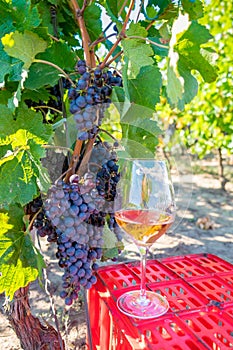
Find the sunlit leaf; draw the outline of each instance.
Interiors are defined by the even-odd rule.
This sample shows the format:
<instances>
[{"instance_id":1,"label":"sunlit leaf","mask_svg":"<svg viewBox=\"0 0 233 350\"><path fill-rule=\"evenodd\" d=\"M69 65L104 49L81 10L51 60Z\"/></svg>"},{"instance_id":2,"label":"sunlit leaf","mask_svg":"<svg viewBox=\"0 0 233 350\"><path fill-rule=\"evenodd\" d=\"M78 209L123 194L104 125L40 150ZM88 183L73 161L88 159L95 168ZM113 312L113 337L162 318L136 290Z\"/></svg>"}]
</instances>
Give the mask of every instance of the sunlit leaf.
<instances>
[{"instance_id":1,"label":"sunlit leaf","mask_svg":"<svg viewBox=\"0 0 233 350\"><path fill-rule=\"evenodd\" d=\"M2 39L2 44L4 45L4 49L8 54L8 55L19 59L24 62L25 69L28 69L32 63L35 57L39 52L43 52L47 47L47 43L43 40L36 34L29 31L25 31L24 33L14 32L15 33L6 34Z\"/></svg>"},{"instance_id":2,"label":"sunlit leaf","mask_svg":"<svg viewBox=\"0 0 233 350\"><path fill-rule=\"evenodd\" d=\"M29 235L22 231L23 225L22 219L24 214L23 210L15 206L10 208L9 212L1 211L0 216L1 225L0 232L0 270L1 274L0 279L0 293L5 292L6 296L12 299L16 290L17 290L21 287L27 286L30 282L35 280L40 272L41 268L45 267L42 256L33 245Z\"/></svg>"}]
</instances>

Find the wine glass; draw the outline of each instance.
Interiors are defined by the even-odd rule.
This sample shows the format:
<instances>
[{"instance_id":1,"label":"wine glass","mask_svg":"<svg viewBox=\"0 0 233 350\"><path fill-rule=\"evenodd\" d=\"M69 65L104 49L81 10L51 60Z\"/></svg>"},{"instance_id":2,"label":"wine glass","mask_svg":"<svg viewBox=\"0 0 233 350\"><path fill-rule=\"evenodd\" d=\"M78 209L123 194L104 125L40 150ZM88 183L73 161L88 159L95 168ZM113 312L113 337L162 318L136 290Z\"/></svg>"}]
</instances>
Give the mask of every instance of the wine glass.
<instances>
[{"instance_id":1,"label":"wine glass","mask_svg":"<svg viewBox=\"0 0 233 350\"><path fill-rule=\"evenodd\" d=\"M127 292L120 296L117 301L118 308L124 313L129 316L142 319L147 319L161 316L168 311L169 305L166 298L157 293L146 290L146 266L147 254L150 246L160 237L164 234L173 223L175 216L175 207L174 192L167 165L165 160L145 159L124 159L121 171L121 179L118 185L115 201L115 219L127 237L132 239L137 246L141 257L141 283L140 290L135 290Z\"/></svg>"}]
</instances>

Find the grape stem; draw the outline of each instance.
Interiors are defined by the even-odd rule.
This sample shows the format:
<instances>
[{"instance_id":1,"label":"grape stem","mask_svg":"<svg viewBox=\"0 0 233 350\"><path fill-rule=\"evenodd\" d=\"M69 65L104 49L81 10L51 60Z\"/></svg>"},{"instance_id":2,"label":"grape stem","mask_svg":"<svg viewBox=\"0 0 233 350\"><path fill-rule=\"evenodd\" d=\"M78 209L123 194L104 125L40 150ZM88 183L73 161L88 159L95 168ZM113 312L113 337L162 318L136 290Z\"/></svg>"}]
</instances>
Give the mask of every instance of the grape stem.
<instances>
[{"instance_id":1,"label":"grape stem","mask_svg":"<svg viewBox=\"0 0 233 350\"><path fill-rule=\"evenodd\" d=\"M87 64L89 67L93 68L96 66L94 52L93 50L90 50L89 46L91 42L89 34L87 30L83 16L83 13L87 5L87 1L84 1L82 9L81 10L77 0L70 0L70 5L73 10L75 17L76 20L80 29L82 40L83 47Z\"/></svg>"},{"instance_id":2,"label":"grape stem","mask_svg":"<svg viewBox=\"0 0 233 350\"><path fill-rule=\"evenodd\" d=\"M85 151L84 156L82 162L82 169L85 170L85 166L87 165L91 155L91 151L92 149L97 136L97 134L95 134L95 136L93 138L88 140ZM81 168L80 166L78 173L78 175L82 175L80 173L80 168Z\"/></svg>"},{"instance_id":3,"label":"grape stem","mask_svg":"<svg viewBox=\"0 0 233 350\"><path fill-rule=\"evenodd\" d=\"M106 130L101 128L99 128L99 131L106 133L107 135L111 137L114 141L118 141L113 135Z\"/></svg>"},{"instance_id":4,"label":"grape stem","mask_svg":"<svg viewBox=\"0 0 233 350\"><path fill-rule=\"evenodd\" d=\"M54 41L59 42L61 40L56 37L50 34L48 34L50 38L51 37Z\"/></svg>"},{"instance_id":5,"label":"grape stem","mask_svg":"<svg viewBox=\"0 0 233 350\"><path fill-rule=\"evenodd\" d=\"M147 38L139 36L127 36L128 39L138 39L143 40L153 45L161 48L168 49L168 46L163 45L155 42Z\"/></svg>"},{"instance_id":6,"label":"grape stem","mask_svg":"<svg viewBox=\"0 0 233 350\"><path fill-rule=\"evenodd\" d=\"M102 35L104 34L99 35L101 36L89 45L89 48L91 48L102 42L103 42L108 39L114 36L117 36L115 35L117 34L113 33L109 35L105 37L105 36Z\"/></svg>"},{"instance_id":7,"label":"grape stem","mask_svg":"<svg viewBox=\"0 0 233 350\"><path fill-rule=\"evenodd\" d=\"M155 22L155 20L154 20L150 22L146 28L147 31L150 29Z\"/></svg>"},{"instance_id":8,"label":"grape stem","mask_svg":"<svg viewBox=\"0 0 233 350\"><path fill-rule=\"evenodd\" d=\"M31 231L34 221L38 215L42 210L42 208L40 208L34 215L30 221L29 226L28 224L27 232L29 233Z\"/></svg>"},{"instance_id":9,"label":"grape stem","mask_svg":"<svg viewBox=\"0 0 233 350\"><path fill-rule=\"evenodd\" d=\"M112 57L113 58L109 60L105 65L106 66L108 66L113 62L119 57L122 55L123 51L122 49L121 51L116 54L116 55Z\"/></svg>"},{"instance_id":10,"label":"grape stem","mask_svg":"<svg viewBox=\"0 0 233 350\"><path fill-rule=\"evenodd\" d=\"M67 170L63 173L55 180L55 184L57 184L58 181L64 177L64 175L65 175L70 171L71 171L72 168L68 168L68 170Z\"/></svg>"},{"instance_id":11,"label":"grape stem","mask_svg":"<svg viewBox=\"0 0 233 350\"><path fill-rule=\"evenodd\" d=\"M122 5L121 9L119 11L118 16L120 16L126 6L126 5L128 1L129 0L125 0L123 4Z\"/></svg>"},{"instance_id":12,"label":"grape stem","mask_svg":"<svg viewBox=\"0 0 233 350\"><path fill-rule=\"evenodd\" d=\"M73 87L77 87L76 86L70 78L68 74L61 68L57 65L51 62L44 60L38 59L34 59L33 62L36 63L40 63L49 65L61 72L67 80L71 83Z\"/></svg>"},{"instance_id":13,"label":"grape stem","mask_svg":"<svg viewBox=\"0 0 233 350\"><path fill-rule=\"evenodd\" d=\"M136 19L136 24L139 20L140 14L143 6L144 0L142 0L140 4Z\"/></svg>"},{"instance_id":14,"label":"grape stem","mask_svg":"<svg viewBox=\"0 0 233 350\"><path fill-rule=\"evenodd\" d=\"M82 13L82 16L85 10L88 5L88 0L84 0L83 3L83 5L80 11L81 15Z\"/></svg>"},{"instance_id":15,"label":"grape stem","mask_svg":"<svg viewBox=\"0 0 233 350\"><path fill-rule=\"evenodd\" d=\"M32 108L37 109L47 109L45 108L53 110L58 113L61 114L62 114L62 111L59 110L53 107L48 106L44 105L39 105L41 106L36 106Z\"/></svg>"},{"instance_id":16,"label":"grape stem","mask_svg":"<svg viewBox=\"0 0 233 350\"><path fill-rule=\"evenodd\" d=\"M69 179L71 175L75 174L76 169L79 159L82 146L83 142L84 141L79 140L76 140L75 146L69 169L69 170L66 175L65 179L66 183Z\"/></svg>"},{"instance_id":17,"label":"grape stem","mask_svg":"<svg viewBox=\"0 0 233 350\"><path fill-rule=\"evenodd\" d=\"M131 0L128 11L126 15L125 20L124 22L121 30L116 41L111 48L103 61L100 66L101 70L102 69L105 67L108 60L120 42L125 36L125 32L128 21L129 21L130 15L135 4L135 0Z\"/></svg>"}]
</instances>

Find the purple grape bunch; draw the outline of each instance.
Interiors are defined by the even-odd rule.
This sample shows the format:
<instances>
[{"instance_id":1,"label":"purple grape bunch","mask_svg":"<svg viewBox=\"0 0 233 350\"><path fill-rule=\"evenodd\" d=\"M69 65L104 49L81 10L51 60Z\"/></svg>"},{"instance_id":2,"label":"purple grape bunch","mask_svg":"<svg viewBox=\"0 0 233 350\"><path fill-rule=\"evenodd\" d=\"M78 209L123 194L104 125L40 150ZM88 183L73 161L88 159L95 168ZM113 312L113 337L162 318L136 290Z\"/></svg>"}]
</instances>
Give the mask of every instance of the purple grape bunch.
<instances>
[{"instance_id":1,"label":"purple grape bunch","mask_svg":"<svg viewBox=\"0 0 233 350\"><path fill-rule=\"evenodd\" d=\"M103 236L103 231L105 223L105 213L100 210L104 203L104 198L98 194L95 184L95 174L88 172L84 175L81 182L78 175L71 175L69 184L59 179L50 189L47 198L44 202L44 208L46 216L50 219L51 223L56 230L57 251L56 255L60 267L64 269L61 297L65 299L65 305L71 305L76 298L81 287L88 289L97 281L94 273L98 266L96 260L101 258L102 254L102 247L104 243Z\"/></svg>"},{"instance_id":2,"label":"purple grape bunch","mask_svg":"<svg viewBox=\"0 0 233 350\"><path fill-rule=\"evenodd\" d=\"M104 197L104 199L108 202L113 202L116 195L116 192L117 184L120 180L119 167L116 163L117 163L117 159L116 158L112 158L107 161L102 167L97 174L96 179L96 187L98 191L99 194Z\"/></svg>"},{"instance_id":3,"label":"purple grape bunch","mask_svg":"<svg viewBox=\"0 0 233 350\"><path fill-rule=\"evenodd\" d=\"M50 242L56 242L57 238L56 228L53 225L48 217L46 216L45 211L43 207L43 201L40 195L32 201L27 206L27 213L29 216L29 220L34 222L32 228L36 229L37 234L41 237L43 237L47 236L47 241Z\"/></svg>"},{"instance_id":4,"label":"purple grape bunch","mask_svg":"<svg viewBox=\"0 0 233 350\"><path fill-rule=\"evenodd\" d=\"M80 76L75 89L74 87L69 89L68 96L70 100L70 111L73 115L76 126L78 130L77 139L85 141L94 137L98 132L99 127L101 126L105 111L110 106L111 100L110 98L113 86L122 86L122 80L119 74L115 71L111 71L109 70L105 71L97 67L98 68L92 70L87 67L85 60L79 60L75 68Z\"/></svg>"},{"instance_id":5,"label":"purple grape bunch","mask_svg":"<svg viewBox=\"0 0 233 350\"><path fill-rule=\"evenodd\" d=\"M86 289L90 289L92 285L96 283L96 277L94 273L98 267L96 260L101 258L102 254L102 248L97 247L93 248L86 244L81 244L69 238L63 234L58 235L57 245L58 249L56 255L59 260L58 265L65 270L62 277L62 290L60 294L61 298L65 299L65 304L68 306L72 305L73 301L78 298L78 293L82 287Z\"/></svg>"},{"instance_id":6,"label":"purple grape bunch","mask_svg":"<svg viewBox=\"0 0 233 350\"><path fill-rule=\"evenodd\" d=\"M56 181L49 190L46 198L43 202L41 198L34 200L34 206L31 207L32 216L37 215L34 219L34 226L37 230L39 236L46 237L49 242L57 242L57 251L56 255L59 266L63 269L62 288L60 295L64 300L66 305L70 305L77 299L80 288L89 289L96 281L95 271L98 267L98 260L102 258L104 242L103 236L106 223L116 235L117 233L116 223L111 224L114 220L114 216L111 212L116 189L116 185L119 180L119 174L115 147L106 142L102 142L98 136L93 148L88 166L88 169L81 178L75 174L70 177L68 182L61 180Z\"/></svg>"}]
</instances>

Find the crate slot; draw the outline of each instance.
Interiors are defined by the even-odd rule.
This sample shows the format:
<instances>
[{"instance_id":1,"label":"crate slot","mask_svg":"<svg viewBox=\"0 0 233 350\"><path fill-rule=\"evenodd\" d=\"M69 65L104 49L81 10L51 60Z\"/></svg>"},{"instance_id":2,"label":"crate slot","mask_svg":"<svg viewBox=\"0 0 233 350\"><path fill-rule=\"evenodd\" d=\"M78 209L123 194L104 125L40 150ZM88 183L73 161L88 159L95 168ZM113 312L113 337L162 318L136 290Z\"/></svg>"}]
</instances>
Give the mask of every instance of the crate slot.
<instances>
[{"instance_id":1,"label":"crate slot","mask_svg":"<svg viewBox=\"0 0 233 350\"><path fill-rule=\"evenodd\" d=\"M106 286L107 286L110 291L137 285L140 285L140 279L131 271L126 267L121 265L122 266L118 269L115 265L110 268L105 269L107 270L101 269L98 271L98 275Z\"/></svg>"},{"instance_id":2,"label":"crate slot","mask_svg":"<svg viewBox=\"0 0 233 350\"><path fill-rule=\"evenodd\" d=\"M227 315L219 310L214 309L207 312L192 313L184 315L180 315L180 317L185 323L189 328L189 329L195 333L196 337L201 339L210 349L216 349L223 350L233 348L233 336L232 332L233 328L233 325Z\"/></svg>"},{"instance_id":3,"label":"crate slot","mask_svg":"<svg viewBox=\"0 0 233 350\"><path fill-rule=\"evenodd\" d=\"M166 297L168 301L172 312L176 312L180 311L200 308L204 305L208 305L209 301L205 296L198 292L193 288L189 284L182 280L174 280L176 281L165 282L158 284L154 283L152 284L148 284L148 288L153 291L158 293Z\"/></svg>"},{"instance_id":4,"label":"crate slot","mask_svg":"<svg viewBox=\"0 0 233 350\"><path fill-rule=\"evenodd\" d=\"M162 260L161 261L161 262L164 266L168 268L175 273L180 277L185 279L186 278L194 277L202 275L206 275L206 274L211 272L210 270L206 269L194 261L190 259L185 257L186 258L174 259L169 258Z\"/></svg>"},{"instance_id":5,"label":"crate slot","mask_svg":"<svg viewBox=\"0 0 233 350\"><path fill-rule=\"evenodd\" d=\"M190 284L197 290L202 293L208 298L211 300L215 300L221 302L233 302L233 287L232 287L224 281L224 280L217 276L211 276L213 277L209 277L205 278L201 277L197 279L189 280L189 284Z\"/></svg>"},{"instance_id":6,"label":"crate slot","mask_svg":"<svg viewBox=\"0 0 233 350\"><path fill-rule=\"evenodd\" d=\"M149 282L159 282L173 280L178 278L178 277L174 272L169 270L169 269L158 262L159 261L154 260L150 260L147 262L146 271L146 281ZM130 263L126 266L138 276L140 277L141 273L141 269L139 261L135 263Z\"/></svg>"},{"instance_id":7,"label":"crate slot","mask_svg":"<svg viewBox=\"0 0 233 350\"><path fill-rule=\"evenodd\" d=\"M180 320L176 317L171 317L168 319L163 319L159 321L157 320L151 321L144 325L139 325L138 328L141 333L145 338L149 345L147 349L145 346L145 349L162 350L203 350L207 348L199 344L196 338Z\"/></svg>"},{"instance_id":8,"label":"crate slot","mask_svg":"<svg viewBox=\"0 0 233 350\"><path fill-rule=\"evenodd\" d=\"M191 255L190 257L195 261L199 263L202 266L209 269L209 271L213 272L214 273L218 273L223 272L232 271L232 265L226 261L216 256L211 254L207 254L206 256L197 255L196 257Z\"/></svg>"}]
</instances>

